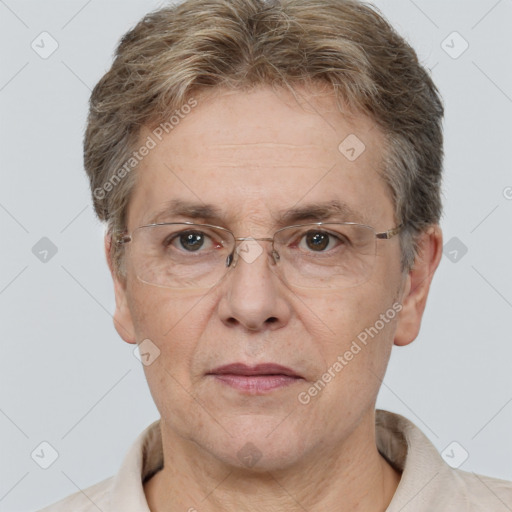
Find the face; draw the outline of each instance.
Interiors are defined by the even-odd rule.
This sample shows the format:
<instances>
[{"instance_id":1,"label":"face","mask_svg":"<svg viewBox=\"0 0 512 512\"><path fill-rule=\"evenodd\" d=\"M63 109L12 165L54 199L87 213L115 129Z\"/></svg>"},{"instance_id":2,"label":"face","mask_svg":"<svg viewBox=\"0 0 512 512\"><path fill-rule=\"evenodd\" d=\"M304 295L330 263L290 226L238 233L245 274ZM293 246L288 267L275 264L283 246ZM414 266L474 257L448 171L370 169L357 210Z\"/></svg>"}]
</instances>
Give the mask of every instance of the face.
<instances>
[{"instance_id":1,"label":"face","mask_svg":"<svg viewBox=\"0 0 512 512\"><path fill-rule=\"evenodd\" d=\"M283 468L332 451L351 436L373 409L392 345L408 310L400 305L410 292L410 277L401 273L399 239L378 240L373 272L365 283L346 289L312 289L291 286L282 279L270 255L271 243L260 242L262 253L253 260L241 258L219 283L209 289L169 289L148 284L138 279L127 252L125 281L116 280L116 326L125 340L132 343L148 339L161 350L158 358L145 368L148 384L162 418L163 437L177 439L210 458L241 467L252 457L263 470ZM288 93L263 88L250 92L217 91L214 95L197 97L198 105L140 161L138 179L128 210L128 232L151 221L208 223L227 228L238 237L270 238L283 224L282 219L289 210L300 208L302 217L294 222L360 222L373 226L378 233L395 227L392 200L381 175L384 140L375 125L365 117L344 118L338 111L331 95L299 91L301 105ZM295 376L252 377L215 374L217 367L236 363L251 367L268 363L284 366ZM337 148L351 133L364 143L365 148L358 157ZM342 208L318 219L318 210L337 202ZM170 204L187 205L156 218L156 214ZM203 211L206 204L214 214ZM152 132L142 133L143 141Z\"/></svg>"}]
</instances>

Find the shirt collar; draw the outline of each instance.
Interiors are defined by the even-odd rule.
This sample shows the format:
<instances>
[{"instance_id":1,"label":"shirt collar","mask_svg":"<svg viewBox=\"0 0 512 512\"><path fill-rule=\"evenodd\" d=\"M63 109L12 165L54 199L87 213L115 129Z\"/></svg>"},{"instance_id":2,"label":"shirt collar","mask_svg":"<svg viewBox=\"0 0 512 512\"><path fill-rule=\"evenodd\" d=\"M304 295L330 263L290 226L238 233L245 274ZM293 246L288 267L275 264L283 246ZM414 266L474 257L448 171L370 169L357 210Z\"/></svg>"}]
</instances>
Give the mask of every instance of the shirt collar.
<instances>
[{"instance_id":1,"label":"shirt collar","mask_svg":"<svg viewBox=\"0 0 512 512\"><path fill-rule=\"evenodd\" d=\"M411 510L426 510L421 505L428 495L428 510L432 510L436 504L441 508L446 504L446 490L450 488L450 483L455 477L450 467L444 461L433 444L421 431L417 426L403 416L383 410L376 410L376 438L379 451L388 461L391 465L402 472L401 479L391 502L385 512L405 512ZM442 492L436 492L436 488Z\"/></svg>"},{"instance_id":2,"label":"shirt collar","mask_svg":"<svg viewBox=\"0 0 512 512\"><path fill-rule=\"evenodd\" d=\"M428 439L412 422L401 416L387 411L376 410L376 437L378 450L386 458L389 463L402 473L401 480L394 496L386 512L398 512L414 499L429 483L437 479L449 477L450 468L446 465L436 449ZM110 512L134 510L142 512L150 512L144 492L143 483L163 467L163 453L159 419L146 428L139 436L126 456L119 471L113 480L110 497Z\"/></svg>"},{"instance_id":3,"label":"shirt collar","mask_svg":"<svg viewBox=\"0 0 512 512\"><path fill-rule=\"evenodd\" d=\"M144 482L163 467L163 454L160 424L159 419L147 427L138 437L127 454L121 466L112 483L110 502L110 512L127 511L150 512L145 495L143 486Z\"/></svg>"}]
</instances>

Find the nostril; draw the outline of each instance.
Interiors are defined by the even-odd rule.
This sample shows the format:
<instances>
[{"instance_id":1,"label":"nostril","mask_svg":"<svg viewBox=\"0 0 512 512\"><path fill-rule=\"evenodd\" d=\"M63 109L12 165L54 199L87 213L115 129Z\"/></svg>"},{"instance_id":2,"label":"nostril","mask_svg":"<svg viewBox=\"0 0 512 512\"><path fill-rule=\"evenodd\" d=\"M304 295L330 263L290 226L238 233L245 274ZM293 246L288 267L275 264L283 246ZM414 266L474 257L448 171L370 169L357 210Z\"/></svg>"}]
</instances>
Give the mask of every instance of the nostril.
<instances>
[{"instance_id":1,"label":"nostril","mask_svg":"<svg viewBox=\"0 0 512 512\"><path fill-rule=\"evenodd\" d=\"M275 323L279 320L275 317L269 317L266 321L266 323L271 324L271 323Z\"/></svg>"}]
</instances>

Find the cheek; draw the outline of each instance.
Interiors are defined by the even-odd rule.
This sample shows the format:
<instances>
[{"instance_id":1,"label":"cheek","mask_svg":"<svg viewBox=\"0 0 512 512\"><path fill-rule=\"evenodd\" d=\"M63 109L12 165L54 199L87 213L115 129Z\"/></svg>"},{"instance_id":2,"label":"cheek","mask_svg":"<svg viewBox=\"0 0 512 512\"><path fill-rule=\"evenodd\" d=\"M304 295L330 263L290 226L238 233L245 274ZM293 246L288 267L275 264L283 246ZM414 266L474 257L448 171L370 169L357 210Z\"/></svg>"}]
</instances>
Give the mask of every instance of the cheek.
<instances>
[{"instance_id":1,"label":"cheek","mask_svg":"<svg viewBox=\"0 0 512 512\"><path fill-rule=\"evenodd\" d=\"M385 312L391 306L393 301L390 293L381 284L377 286L364 286L346 289L338 292L315 291L308 294L300 296L296 309L300 317L301 322L307 326L310 333L315 335L312 339L324 339L326 346L330 346L334 349L342 349L347 342L353 339L366 328L374 324L380 314Z\"/></svg>"},{"instance_id":2,"label":"cheek","mask_svg":"<svg viewBox=\"0 0 512 512\"><path fill-rule=\"evenodd\" d=\"M211 305L205 296L205 293L201 294L189 292L173 291L143 284L135 285L130 294L129 306L131 311L138 342L149 338L160 350L160 356L167 369L180 374L184 374L199 339L211 315Z\"/></svg>"},{"instance_id":3,"label":"cheek","mask_svg":"<svg viewBox=\"0 0 512 512\"><path fill-rule=\"evenodd\" d=\"M318 294L308 297L301 297L302 311L300 319L314 342L316 352L319 356L318 378L322 378L322 374L329 370L336 375L336 383L331 390L343 388L351 393L357 393L378 383L378 379L383 377L393 343L398 314L393 308L394 296L391 292L393 287L366 283L370 285L344 290L343 292Z\"/></svg>"},{"instance_id":4,"label":"cheek","mask_svg":"<svg viewBox=\"0 0 512 512\"><path fill-rule=\"evenodd\" d=\"M393 295L382 286L370 288L364 287L330 295L321 299L306 304L314 309L314 302L325 326L322 335L316 337L316 350L321 356L322 363L315 378L305 386L302 399L311 401L312 406L326 422L335 424L339 419L338 414L332 414L332 404L338 404L339 414L356 414L374 401L376 397L385 373L391 350L398 316L397 311L393 307Z\"/></svg>"}]
</instances>

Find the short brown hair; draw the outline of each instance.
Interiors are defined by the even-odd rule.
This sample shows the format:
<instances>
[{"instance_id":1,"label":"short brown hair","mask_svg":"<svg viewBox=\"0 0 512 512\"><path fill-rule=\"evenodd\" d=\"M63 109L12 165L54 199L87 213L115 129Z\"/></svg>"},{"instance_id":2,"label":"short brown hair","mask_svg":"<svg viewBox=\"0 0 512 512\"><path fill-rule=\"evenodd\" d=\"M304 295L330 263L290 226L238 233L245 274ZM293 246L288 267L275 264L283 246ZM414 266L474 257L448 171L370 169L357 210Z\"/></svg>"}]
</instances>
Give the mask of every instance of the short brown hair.
<instances>
[{"instance_id":1,"label":"short brown hair","mask_svg":"<svg viewBox=\"0 0 512 512\"><path fill-rule=\"evenodd\" d=\"M110 232L125 231L126 211L137 176L126 165L138 143L142 126L154 127L166 121L189 101L191 96L211 88L224 87L242 89L262 85L292 88L296 85L322 83L332 87L340 107L368 115L379 126L387 142L382 173L391 190L397 223L403 223L405 228L401 236L403 269L412 268L416 252L415 237L430 225L438 223L441 215L442 128L443 106L436 87L412 48L372 6L353 0L188 0L147 14L119 43L111 69L104 75L93 90L84 144L84 165L90 181L95 211L100 219L106 221ZM120 248L113 247L113 263L116 270L120 268Z\"/></svg>"}]
</instances>

